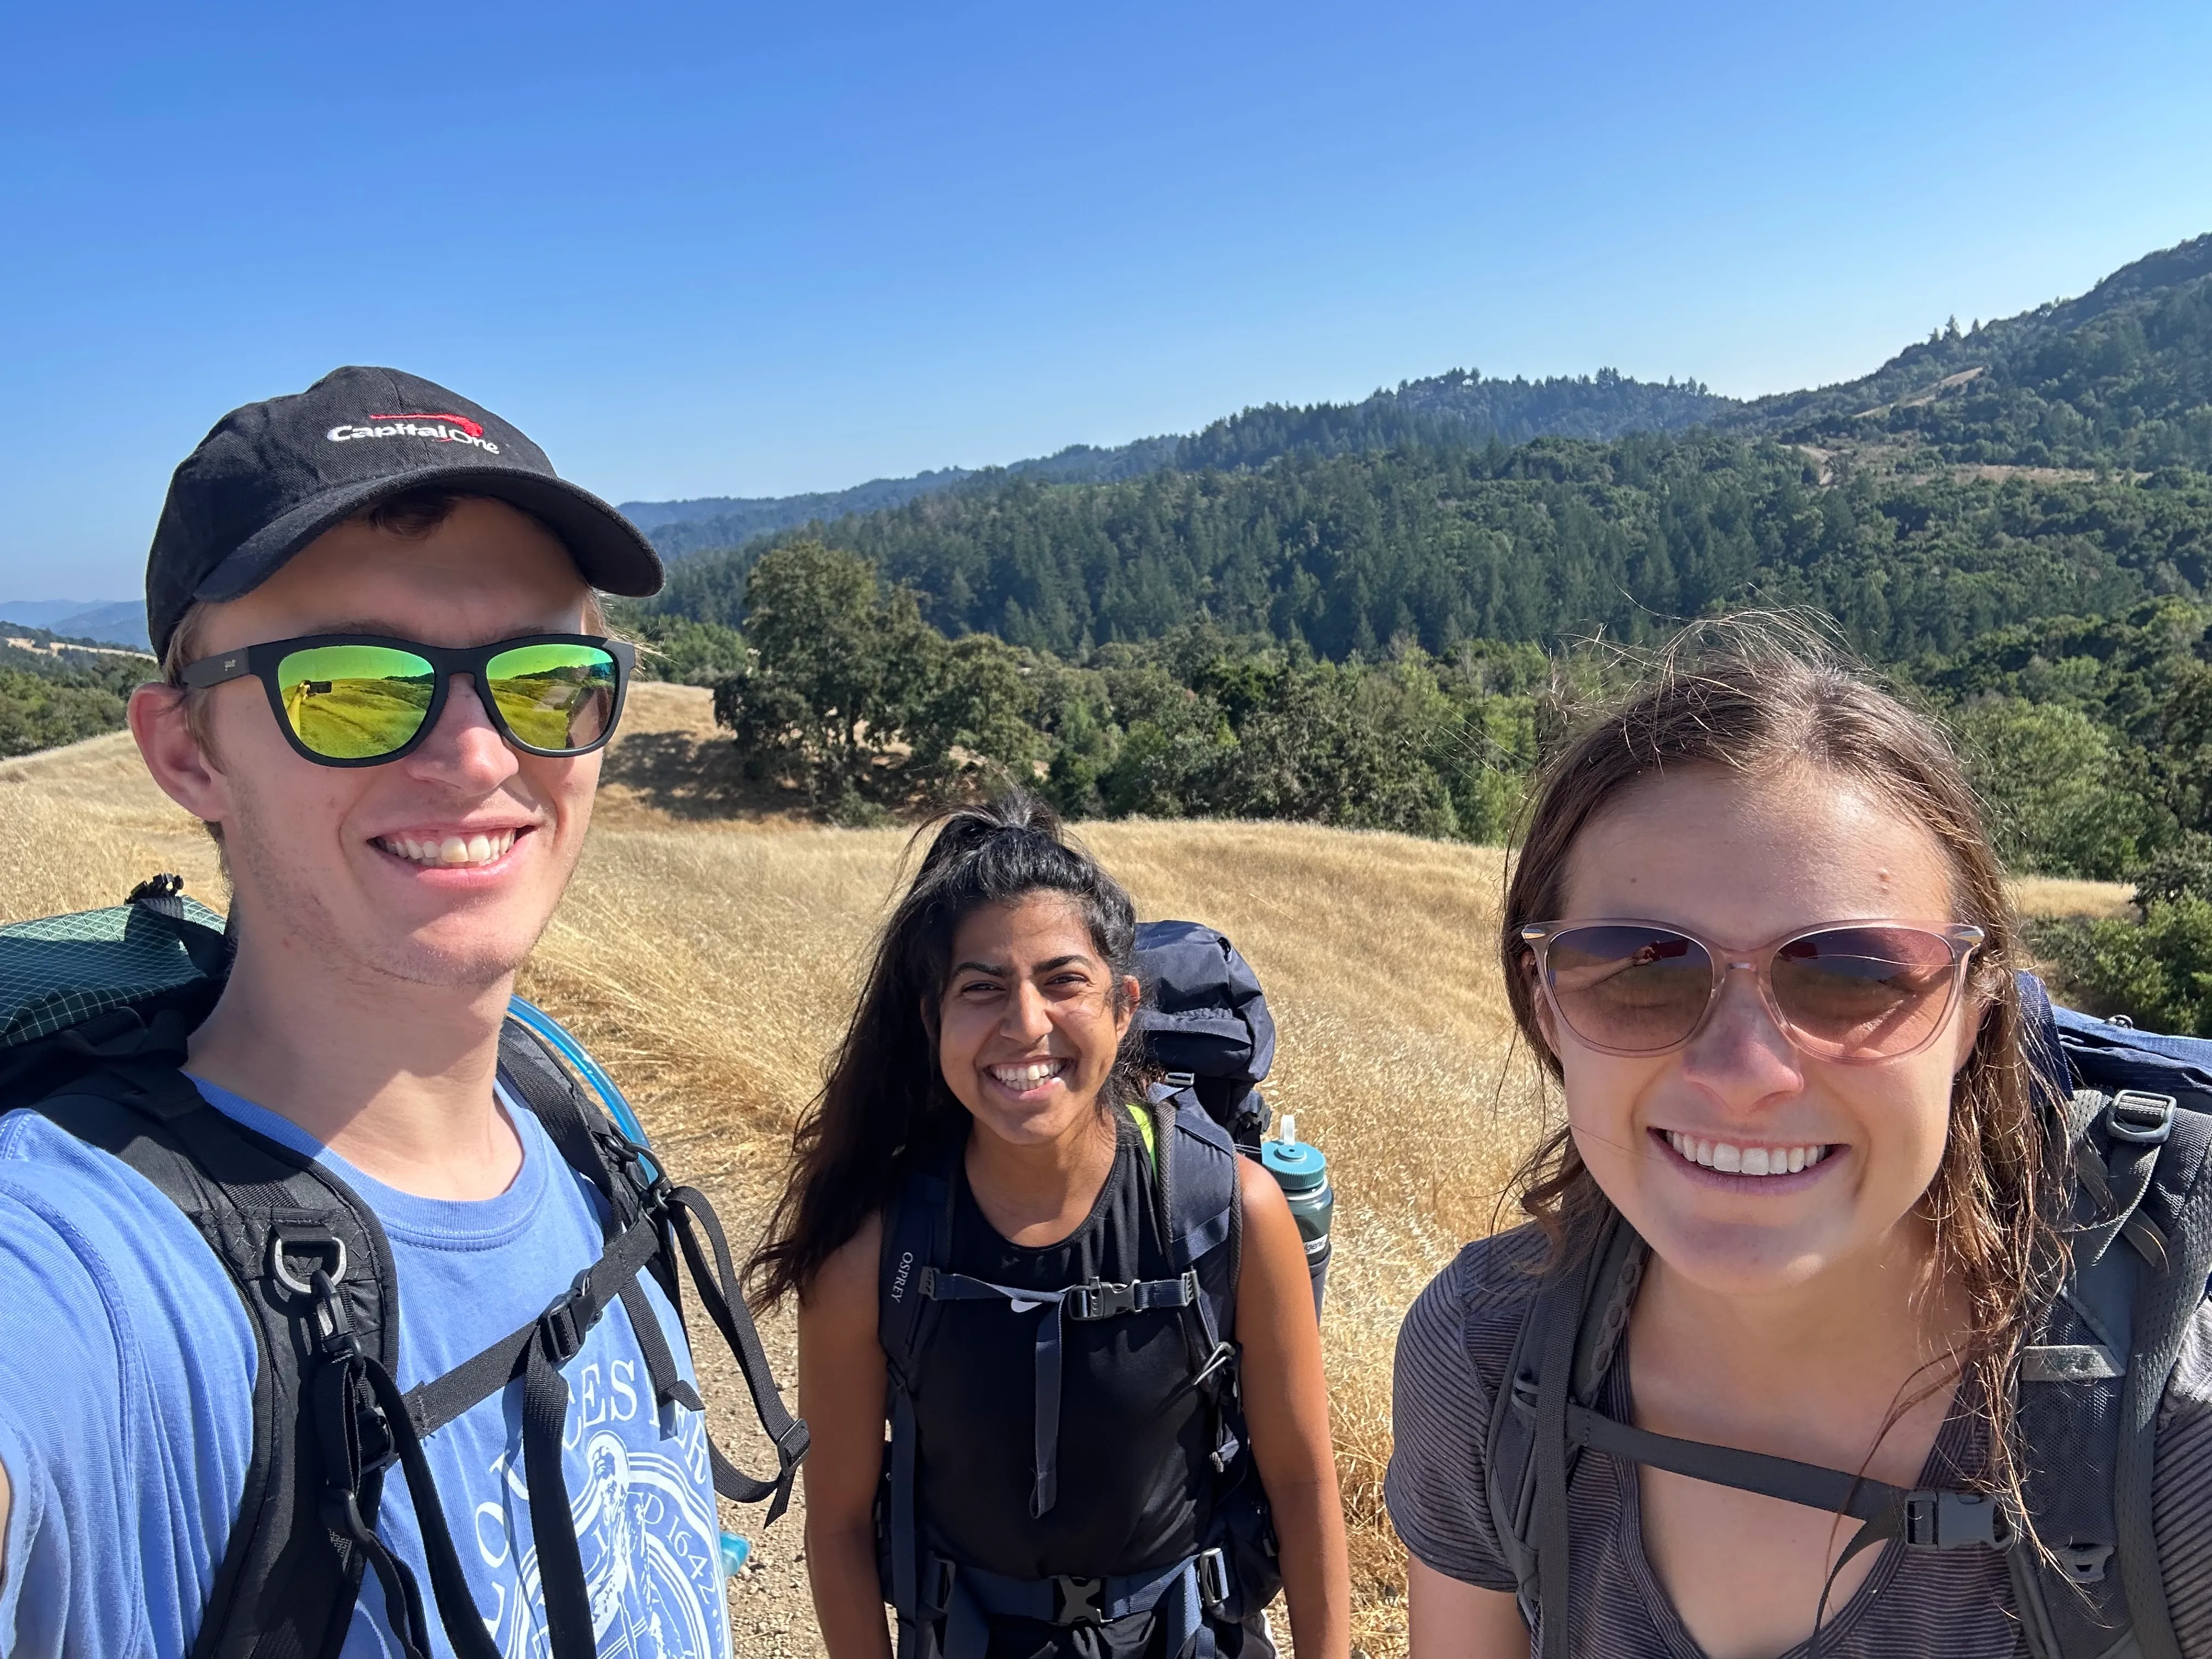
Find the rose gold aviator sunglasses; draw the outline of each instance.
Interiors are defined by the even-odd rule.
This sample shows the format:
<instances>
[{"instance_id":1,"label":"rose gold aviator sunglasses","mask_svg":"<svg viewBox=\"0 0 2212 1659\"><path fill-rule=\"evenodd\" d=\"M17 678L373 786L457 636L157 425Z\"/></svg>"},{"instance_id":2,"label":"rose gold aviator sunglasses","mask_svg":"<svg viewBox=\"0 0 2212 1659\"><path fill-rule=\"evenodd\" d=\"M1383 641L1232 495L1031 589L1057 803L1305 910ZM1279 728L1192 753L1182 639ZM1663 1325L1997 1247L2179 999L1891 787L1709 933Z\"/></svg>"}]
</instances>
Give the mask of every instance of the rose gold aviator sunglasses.
<instances>
[{"instance_id":1,"label":"rose gold aviator sunglasses","mask_svg":"<svg viewBox=\"0 0 2212 1659\"><path fill-rule=\"evenodd\" d=\"M1519 933L1531 951L1542 994L1556 1018L1585 1046L1610 1054L1648 1057L1688 1043L1707 1023L1730 972L1752 972L1767 1013L1803 1052L1821 1059L1856 1064L1879 1063L1917 1053L1934 1040L1960 996L1972 953L1985 939L1978 926L1875 920L1830 922L1747 951L1723 949L1676 927L1636 920L1591 920L1528 925Z\"/></svg>"}]
</instances>

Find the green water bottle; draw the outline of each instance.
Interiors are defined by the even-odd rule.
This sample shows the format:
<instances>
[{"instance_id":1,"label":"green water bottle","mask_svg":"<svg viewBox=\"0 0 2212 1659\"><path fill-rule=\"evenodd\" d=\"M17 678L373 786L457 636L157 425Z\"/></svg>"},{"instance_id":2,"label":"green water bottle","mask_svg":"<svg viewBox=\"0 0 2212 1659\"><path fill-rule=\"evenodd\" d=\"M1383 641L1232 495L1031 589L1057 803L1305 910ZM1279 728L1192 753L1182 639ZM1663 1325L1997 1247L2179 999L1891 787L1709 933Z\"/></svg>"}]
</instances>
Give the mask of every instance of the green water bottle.
<instances>
[{"instance_id":1,"label":"green water bottle","mask_svg":"<svg viewBox=\"0 0 2212 1659\"><path fill-rule=\"evenodd\" d=\"M1317 1319L1321 1312L1331 1249L1330 1229L1334 1200L1325 1156L1317 1147L1297 1141L1295 1115L1285 1112L1280 1119L1279 1138L1261 1144L1261 1162L1283 1190L1303 1239L1310 1275Z\"/></svg>"}]
</instances>

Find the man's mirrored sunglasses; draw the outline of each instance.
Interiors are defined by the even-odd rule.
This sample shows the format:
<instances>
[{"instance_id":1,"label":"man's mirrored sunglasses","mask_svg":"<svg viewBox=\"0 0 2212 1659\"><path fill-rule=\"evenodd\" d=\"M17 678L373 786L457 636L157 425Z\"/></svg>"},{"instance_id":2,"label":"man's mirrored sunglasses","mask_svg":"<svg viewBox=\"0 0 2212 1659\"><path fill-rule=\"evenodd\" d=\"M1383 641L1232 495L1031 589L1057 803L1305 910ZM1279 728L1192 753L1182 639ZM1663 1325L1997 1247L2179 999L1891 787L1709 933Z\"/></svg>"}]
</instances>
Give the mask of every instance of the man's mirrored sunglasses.
<instances>
[{"instance_id":1,"label":"man's mirrored sunglasses","mask_svg":"<svg viewBox=\"0 0 2212 1659\"><path fill-rule=\"evenodd\" d=\"M488 718L508 744L532 755L559 757L581 755L603 746L616 727L635 662L635 647L625 642L598 636L546 633L456 649L374 635L320 635L265 642L201 659L185 668L182 684L196 690L250 676L260 679L281 726L295 750L312 763L342 767L386 763L409 754L437 724L455 674L467 674Z\"/></svg>"}]
</instances>

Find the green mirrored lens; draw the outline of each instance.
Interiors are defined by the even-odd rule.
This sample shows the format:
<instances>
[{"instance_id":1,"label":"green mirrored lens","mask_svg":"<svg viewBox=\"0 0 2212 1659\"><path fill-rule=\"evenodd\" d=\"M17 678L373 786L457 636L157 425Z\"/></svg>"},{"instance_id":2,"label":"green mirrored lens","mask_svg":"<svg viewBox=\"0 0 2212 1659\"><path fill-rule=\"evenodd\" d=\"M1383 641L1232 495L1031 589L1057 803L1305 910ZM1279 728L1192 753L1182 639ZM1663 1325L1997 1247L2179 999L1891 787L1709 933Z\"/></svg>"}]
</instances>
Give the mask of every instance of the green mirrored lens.
<instances>
[{"instance_id":1,"label":"green mirrored lens","mask_svg":"<svg viewBox=\"0 0 2212 1659\"><path fill-rule=\"evenodd\" d=\"M300 741L313 752L334 759L369 759L393 753L417 735L431 702L435 684L431 664L411 653L385 646L336 644L289 653L279 662L278 677L285 717Z\"/></svg>"},{"instance_id":2,"label":"green mirrored lens","mask_svg":"<svg viewBox=\"0 0 2212 1659\"><path fill-rule=\"evenodd\" d=\"M609 652L594 646L547 642L520 647L495 655L487 665L486 678L494 699L514 739L534 749L569 752L586 748L606 735L613 717L617 684L617 662Z\"/></svg>"}]
</instances>

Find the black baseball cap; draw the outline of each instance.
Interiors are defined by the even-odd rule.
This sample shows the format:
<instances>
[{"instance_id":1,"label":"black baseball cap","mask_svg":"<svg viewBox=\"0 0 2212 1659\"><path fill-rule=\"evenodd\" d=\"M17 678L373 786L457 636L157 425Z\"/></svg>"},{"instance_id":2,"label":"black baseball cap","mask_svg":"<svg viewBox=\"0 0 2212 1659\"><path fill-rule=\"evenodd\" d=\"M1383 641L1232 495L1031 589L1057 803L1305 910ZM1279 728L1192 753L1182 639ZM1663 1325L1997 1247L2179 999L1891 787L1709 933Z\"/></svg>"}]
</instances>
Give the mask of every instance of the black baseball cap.
<instances>
[{"instance_id":1,"label":"black baseball cap","mask_svg":"<svg viewBox=\"0 0 2212 1659\"><path fill-rule=\"evenodd\" d=\"M388 368L344 366L301 393L246 405L224 416L175 471L149 553L146 580L149 632L156 656L165 653L175 628L194 600L225 601L252 590L320 534L389 495L424 488L495 497L533 514L561 537L585 579L601 591L632 597L653 594L662 584L661 562L641 532L607 502L559 477L541 449L498 416L428 380Z\"/></svg>"}]
</instances>

